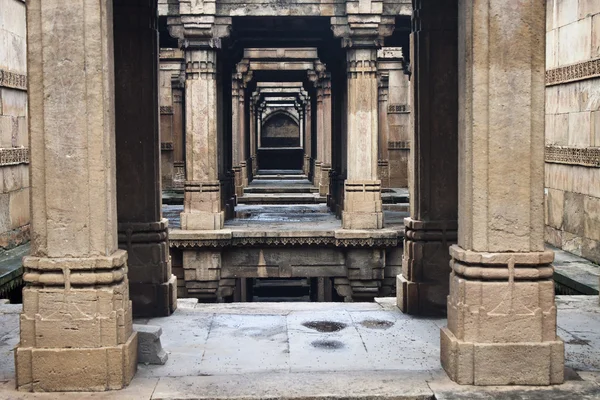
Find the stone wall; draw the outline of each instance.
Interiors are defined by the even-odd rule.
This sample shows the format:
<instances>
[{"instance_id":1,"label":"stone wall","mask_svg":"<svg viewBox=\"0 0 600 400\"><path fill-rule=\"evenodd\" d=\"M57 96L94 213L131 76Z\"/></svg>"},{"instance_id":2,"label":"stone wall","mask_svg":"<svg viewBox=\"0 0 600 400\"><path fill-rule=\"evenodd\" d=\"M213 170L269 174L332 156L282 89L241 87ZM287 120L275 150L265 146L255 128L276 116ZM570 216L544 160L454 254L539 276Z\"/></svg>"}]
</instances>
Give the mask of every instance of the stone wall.
<instances>
[{"instance_id":1,"label":"stone wall","mask_svg":"<svg viewBox=\"0 0 600 400\"><path fill-rule=\"evenodd\" d=\"M27 121L27 74L26 51L26 6L24 0L0 0L0 248L4 249L11 248L29 240L29 224L30 220L29 199L29 149Z\"/></svg>"},{"instance_id":2,"label":"stone wall","mask_svg":"<svg viewBox=\"0 0 600 400\"><path fill-rule=\"evenodd\" d=\"M600 2L596 0L547 0L546 109L546 240L551 244L600 264Z\"/></svg>"}]
</instances>

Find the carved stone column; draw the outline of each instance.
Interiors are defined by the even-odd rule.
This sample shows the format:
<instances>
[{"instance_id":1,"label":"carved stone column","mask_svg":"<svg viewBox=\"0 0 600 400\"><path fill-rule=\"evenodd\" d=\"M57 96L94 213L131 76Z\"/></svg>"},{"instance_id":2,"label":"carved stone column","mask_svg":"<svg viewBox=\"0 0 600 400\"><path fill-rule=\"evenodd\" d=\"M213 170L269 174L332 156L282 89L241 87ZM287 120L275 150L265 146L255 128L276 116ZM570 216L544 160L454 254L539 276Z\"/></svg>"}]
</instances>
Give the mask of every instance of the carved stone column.
<instances>
[{"instance_id":1,"label":"carved stone column","mask_svg":"<svg viewBox=\"0 0 600 400\"><path fill-rule=\"evenodd\" d=\"M181 215L181 228L185 230L209 230L222 229L224 222L224 214L221 204L221 185L219 179L219 151L217 117L218 116L217 85L216 77L217 71L217 53L215 49L202 46L195 46L193 42L187 42L186 57L186 175L184 198L184 211Z\"/></svg>"},{"instance_id":2,"label":"carved stone column","mask_svg":"<svg viewBox=\"0 0 600 400\"><path fill-rule=\"evenodd\" d=\"M323 73L321 78L322 102L322 110L323 120L321 149L322 147L320 190L320 195L329 197L330 191L330 174L332 167L332 111L331 88L331 77L330 73Z\"/></svg>"},{"instance_id":3,"label":"carved stone column","mask_svg":"<svg viewBox=\"0 0 600 400\"><path fill-rule=\"evenodd\" d=\"M457 27L457 0L445 1L442 5L424 0L417 0L413 14L412 53L413 73L411 81L413 100L412 124L413 134L410 158L410 218L405 219L405 232L403 266L397 281L397 300L399 308L405 313L424 315L446 315L446 298L448 294L449 260L448 247L456 242L458 189L457 175L458 161L458 148Z\"/></svg>"},{"instance_id":4,"label":"carved stone column","mask_svg":"<svg viewBox=\"0 0 600 400\"><path fill-rule=\"evenodd\" d=\"M255 103L254 99L250 99L249 109L250 115L249 137L250 143L250 156L251 170L253 175L255 175L257 170L256 159L256 120Z\"/></svg>"},{"instance_id":5,"label":"carved stone column","mask_svg":"<svg viewBox=\"0 0 600 400\"><path fill-rule=\"evenodd\" d=\"M184 108L185 84L184 80L177 79L176 81L172 81L173 113L173 144L174 166L173 187L176 189L183 189L185 180L185 142L184 119L185 113Z\"/></svg>"},{"instance_id":6,"label":"carved stone column","mask_svg":"<svg viewBox=\"0 0 600 400\"><path fill-rule=\"evenodd\" d=\"M451 247L451 260L450 294L448 298L448 326L441 331L441 359L443 367L452 379L461 384L492 385L520 384L527 385L544 385L562 383L564 367L564 344L556 334L556 310L552 269L553 252L544 250L544 219L543 214L544 172L545 42L545 2L522 2L509 8L504 0L486 0L481 2L459 1L459 130L461 137L459 144L459 219L458 244ZM505 112L508 104L512 112Z\"/></svg>"},{"instance_id":7,"label":"carved stone column","mask_svg":"<svg viewBox=\"0 0 600 400\"><path fill-rule=\"evenodd\" d=\"M383 188L390 188L390 179L388 148L389 136L387 112L388 108L388 89L389 77L388 73L380 73L378 77L378 89L379 107L378 112L379 120L379 124L378 165L378 179L381 180Z\"/></svg>"},{"instance_id":8,"label":"carved stone column","mask_svg":"<svg viewBox=\"0 0 600 400\"><path fill-rule=\"evenodd\" d=\"M172 275L169 254L167 220L162 218L161 163L159 127L158 55L157 14L156 3L151 0L143 2L136 0L114 0L115 68L115 116L117 163L117 207L119 238L119 248L127 250L129 255L128 259L130 288L134 317L169 316L176 307L176 277ZM169 109L169 115L162 115L171 121L173 111ZM172 144L172 132L168 131L168 140ZM132 23L133 14L135 19L139 25Z\"/></svg>"},{"instance_id":9,"label":"carved stone column","mask_svg":"<svg viewBox=\"0 0 600 400\"><path fill-rule=\"evenodd\" d=\"M312 109L310 100L309 98L305 105L305 136L304 145L305 149L304 162L304 173L309 177L311 173L312 153Z\"/></svg>"},{"instance_id":10,"label":"carved stone column","mask_svg":"<svg viewBox=\"0 0 600 400\"><path fill-rule=\"evenodd\" d=\"M23 311L20 318L20 342L15 350L16 386L21 390L46 392L65 391L100 391L124 388L131 380L137 367L137 335L132 329L132 317L127 274L127 252L117 247L117 215L114 119L113 23L110 0L87 3L32 0L27 3L29 104L31 167L31 194L32 228L31 255L23 259L24 270Z\"/></svg>"},{"instance_id":11,"label":"carved stone column","mask_svg":"<svg viewBox=\"0 0 600 400\"><path fill-rule=\"evenodd\" d=\"M243 194L243 181L242 162L243 158L242 151L242 144L241 125L243 117L240 114L240 97L243 97L243 84L237 73L232 75L232 104L231 108L232 112L232 167L234 174L234 181L236 197L241 197Z\"/></svg>"},{"instance_id":12,"label":"carved stone column","mask_svg":"<svg viewBox=\"0 0 600 400\"><path fill-rule=\"evenodd\" d=\"M342 226L347 229L379 229L383 227L383 217L381 195L381 182L377 179L378 133L378 98L377 75L377 49L373 47L350 47L347 51L347 90L348 100L347 123L347 177L344 188L344 209L342 215Z\"/></svg>"},{"instance_id":13,"label":"carved stone column","mask_svg":"<svg viewBox=\"0 0 600 400\"><path fill-rule=\"evenodd\" d=\"M316 128L316 154L313 155L313 176L312 183L318 188L320 188L322 175L321 171L323 152L323 133L324 127L323 92L318 73L314 71L309 71L309 78L315 87L316 99Z\"/></svg>"}]
</instances>

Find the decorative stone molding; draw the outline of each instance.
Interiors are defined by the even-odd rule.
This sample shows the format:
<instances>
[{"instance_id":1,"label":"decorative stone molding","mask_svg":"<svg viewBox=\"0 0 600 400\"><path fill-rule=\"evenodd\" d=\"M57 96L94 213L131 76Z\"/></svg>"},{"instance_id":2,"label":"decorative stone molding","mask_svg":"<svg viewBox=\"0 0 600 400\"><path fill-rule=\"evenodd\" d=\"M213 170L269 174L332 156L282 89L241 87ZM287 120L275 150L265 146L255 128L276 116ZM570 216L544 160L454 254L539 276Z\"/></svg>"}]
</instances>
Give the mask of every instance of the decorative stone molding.
<instances>
[{"instance_id":1,"label":"decorative stone molding","mask_svg":"<svg viewBox=\"0 0 600 400\"><path fill-rule=\"evenodd\" d=\"M160 106L160 114L173 114L173 107L171 106Z\"/></svg>"},{"instance_id":2,"label":"decorative stone molding","mask_svg":"<svg viewBox=\"0 0 600 400\"><path fill-rule=\"evenodd\" d=\"M389 141L388 144L388 149L390 150L409 149L410 149L410 141Z\"/></svg>"},{"instance_id":3,"label":"decorative stone molding","mask_svg":"<svg viewBox=\"0 0 600 400\"><path fill-rule=\"evenodd\" d=\"M549 86L589 79L597 77L600 77L600 59L595 59L549 70L546 71L546 86Z\"/></svg>"},{"instance_id":4,"label":"decorative stone molding","mask_svg":"<svg viewBox=\"0 0 600 400\"><path fill-rule=\"evenodd\" d=\"M173 142L161 142L161 151L173 151L174 149L174 147Z\"/></svg>"},{"instance_id":5,"label":"decorative stone molding","mask_svg":"<svg viewBox=\"0 0 600 400\"><path fill-rule=\"evenodd\" d=\"M388 107L388 114L396 114L409 113L408 105L404 104L389 104Z\"/></svg>"},{"instance_id":6,"label":"decorative stone molding","mask_svg":"<svg viewBox=\"0 0 600 400\"><path fill-rule=\"evenodd\" d=\"M249 247L261 246L270 247L286 247L307 246L330 247L342 247L346 248L357 247L373 247L377 248L386 247L396 247L398 244L398 238L371 238L349 239L341 239L333 237L239 237L241 238L223 239L205 239L184 240L170 239L170 248L186 249L201 248Z\"/></svg>"},{"instance_id":7,"label":"decorative stone molding","mask_svg":"<svg viewBox=\"0 0 600 400\"><path fill-rule=\"evenodd\" d=\"M20 90L27 91L27 76L25 75L12 72L6 70L0 69L0 87L5 87Z\"/></svg>"},{"instance_id":8,"label":"decorative stone molding","mask_svg":"<svg viewBox=\"0 0 600 400\"><path fill-rule=\"evenodd\" d=\"M600 167L600 147L582 148L568 147L547 145L545 148L545 161L549 163L554 163L585 166L592 167Z\"/></svg>"},{"instance_id":9,"label":"decorative stone molding","mask_svg":"<svg viewBox=\"0 0 600 400\"><path fill-rule=\"evenodd\" d=\"M5 166L23 164L29 164L30 160L30 153L29 148L0 148L0 167Z\"/></svg>"}]
</instances>

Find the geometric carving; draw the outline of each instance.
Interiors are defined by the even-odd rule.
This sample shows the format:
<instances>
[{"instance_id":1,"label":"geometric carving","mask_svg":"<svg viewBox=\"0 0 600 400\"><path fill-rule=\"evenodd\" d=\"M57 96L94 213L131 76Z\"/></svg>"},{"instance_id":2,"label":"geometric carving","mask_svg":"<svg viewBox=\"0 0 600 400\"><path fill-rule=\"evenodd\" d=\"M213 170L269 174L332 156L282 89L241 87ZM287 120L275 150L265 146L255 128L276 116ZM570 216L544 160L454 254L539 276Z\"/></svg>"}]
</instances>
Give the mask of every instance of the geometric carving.
<instances>
[{"instance_id":1,"label":"geometric carving","mask_svg":"<svg viewBox=\"0 0 600 400\"><path fill-rule=\"evenodd\" d=\"M0 166L16 165L21 164L29 164L29 158L30 160L29 152L30 154L29 148L0 148Z\"/></svg>"},{"instance_id":2,"label":"geometric carving","mask_svg":"<svg viewBox=\"0 0 600 400\"><path fill-rule=\"evenodd\" d=\"M392 150L406 149L410 149L410 141L389 141L388 144L388 150Z\"/></svg>"},{"instance_id":3,"label":"geometric carving","mask_svg":"<svg viewBox=\"0 0 600 400\"><path fill-rule=\"evenodd\" d=\"M406 113L410 112L407 105L405 104L389 104L388 107L388 114L393 114Z\"/></svg>"},{"instance_id":4,"label":"geometric carving","mask_svg":"<svg viewBox=\"0 0 600 400\"><path fill-rule=\"evenodd\" d=\"M545 148L545 161L549 163L554 163L586 166L591 167L600 167L600 147L590 148L580 148L557 146L547 145Z\"/></svg>"},{"instance_id":5,"label":"geometric carving","mask_svg":"<svg viewBox=\"0 0 600 400\"><path fill-rule=\"evenodd\" d=\"M0 87L6 87L14 89L26 91L27 89L27 76L22 74L13 73L6 70L0 69Z\"/></svg>"},{"instance_id":6,"label":"geometric carving","mask_svg":"<svg viewBox=\"0 0 600 400\"><path fill-rule=\"evenodd\" d=\"M353 248L360 247L373 248L396 247L398 244L398 237L366 238L346 238L302 236L298 237L276 237L241 237L201 239L170 239L170 247L182 249L205 248L246 247L292 247L301 246L336 247Z\"/></svg>"},{"instance_id":7,"label":"geometric carving","mask_svg":"<svg viewBox=\"0 0 600 400\"><path fill-rule=\"evenodd\" d=\"M160 106L160 114L173 114L173 110L172 106Z\"/></svg>"},{"instance_id":8,"label":"geometric carving","mask_svg":"<svg viewBox=\"0 0 600 400\"><path fill-rule=\"evenodd\" d=\"M546 71L546 86L550 86L570 82L594 78L600 76L600 59L596 59L594 60L586 61L571 65L557 68Z\"/></svg>"},{"instance_id":9,"label":"geometric carving","mask_svg":"<svg viewBox=\"0 0 600 400\"><path fill-rule=\"evenodd\" d=\"M171 151L174 149L173 142L161 142L161 150L164 151Z\"/></svg>"}]
</instances>

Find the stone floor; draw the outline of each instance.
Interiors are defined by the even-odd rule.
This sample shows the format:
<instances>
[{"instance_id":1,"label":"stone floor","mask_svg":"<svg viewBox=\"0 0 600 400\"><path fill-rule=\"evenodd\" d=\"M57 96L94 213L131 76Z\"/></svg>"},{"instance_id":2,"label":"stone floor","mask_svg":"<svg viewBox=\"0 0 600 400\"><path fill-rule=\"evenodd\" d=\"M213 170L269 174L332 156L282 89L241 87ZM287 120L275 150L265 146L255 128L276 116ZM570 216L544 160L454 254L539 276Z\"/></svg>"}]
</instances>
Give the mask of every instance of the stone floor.
<instances>
[{"instance_id":1,"label":"stone floor","mask_svg":"<svg viewBox=\"0 0 600 400\"><path fill-rule=\"evenodd\" d=\"M459 386L448 380L439 365L439 327L445 324L445 319L419 318L407 316L398 311L392 299L381 299L376 303L284 303L196 304L188 300L180 300L178 309L172 317L135 321L161 326L163 330L162 343L170 358L164 366L140 365L137 375L129 388L119 392L88 394L28 394L14 391L12 349L18 341L18 319L19 305L0 305L0 399L89 399L338 399L600 399L600 309L597 296L559 296L557 300L559 335L565 340L568 379L565 384L549 388L521 387L502 388Z\"/></svg>"}]
</instances>

